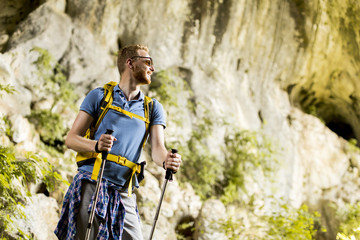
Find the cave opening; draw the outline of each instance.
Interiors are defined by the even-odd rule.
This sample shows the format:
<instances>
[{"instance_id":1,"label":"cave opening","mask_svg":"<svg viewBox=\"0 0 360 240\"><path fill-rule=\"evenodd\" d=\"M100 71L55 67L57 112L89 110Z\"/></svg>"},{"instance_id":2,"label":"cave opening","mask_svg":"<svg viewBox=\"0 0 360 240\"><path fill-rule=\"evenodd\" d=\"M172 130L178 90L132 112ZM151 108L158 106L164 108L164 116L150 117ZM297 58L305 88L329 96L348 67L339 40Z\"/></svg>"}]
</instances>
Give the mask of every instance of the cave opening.
<instances>
[{"instance_id":1,"label":"cave opening","mask_svg":"<svg viewBox=\"0 0 360 240\"><path fill-rule=\"evenodd\" d=\"M195 227L195 219L191 216L184 216L186 217L182 217L178 223L175 229L176 234L181 237L181 239L187 240L191 240L194 239Z\"/></svg>"},{"instance_id":2,"label":"cave opening","mask_svg":"<svg viewBox=\"0 0 360 240\"><path fill-rule=\"evenodd\" d=\"M294 99L301 107L303 111L309 114L313 115L323 121L327 128L332 131L340 137L348 141L353 139L357 140L359 146L359 137L357 126L351 123L357 122L354 119L355 114L353 109L345 102L338 98L331 96L327 98L321 97L314 97L317 95L316 91L312 91L311 94L302 89L300 94L301 95Z\"/></svg>"},{"instance_id":3,"label":"cave opening","mask_svg":"<svg viewBox=\"0 0 360 240\"><path fill-rule=\"evenodd\" d=\"M345 139L345 140L356 139L353 129L350 125L344 122L335 120L332 120L328 122L327 121L326 125L328 128L334 132L339 136Z\"/></svg>"},{"instance_id":4,"label":"cave opening","mask_svg":"<svg viewBox=\"0 0 360 240\"><path fill-rule=\"evenodd\" d=\"M36 194L42 193L46 196L49 197L50 195L50 194L45 183L43 181L38 187L36 191Z\"/></svg>"}]
</instances>

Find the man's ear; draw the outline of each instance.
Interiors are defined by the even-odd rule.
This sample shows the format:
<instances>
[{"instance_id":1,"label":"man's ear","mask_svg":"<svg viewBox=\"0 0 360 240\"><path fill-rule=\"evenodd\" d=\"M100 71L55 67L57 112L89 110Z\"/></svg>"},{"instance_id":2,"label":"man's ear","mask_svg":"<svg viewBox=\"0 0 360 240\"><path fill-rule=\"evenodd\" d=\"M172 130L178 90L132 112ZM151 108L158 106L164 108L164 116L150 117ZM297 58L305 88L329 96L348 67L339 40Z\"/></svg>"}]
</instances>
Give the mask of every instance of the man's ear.
<instances>
[{"instance_id":1,"label":"man's ear","mask_svg":"<svg viewBox=\"0 0 360 240\"><path fill-rule=\"evenodd\" d=\"M129 68L132 69L133 67L131 59L129 59L131 58L127 59L126 63Z\"/></svg>"}]
</instances>

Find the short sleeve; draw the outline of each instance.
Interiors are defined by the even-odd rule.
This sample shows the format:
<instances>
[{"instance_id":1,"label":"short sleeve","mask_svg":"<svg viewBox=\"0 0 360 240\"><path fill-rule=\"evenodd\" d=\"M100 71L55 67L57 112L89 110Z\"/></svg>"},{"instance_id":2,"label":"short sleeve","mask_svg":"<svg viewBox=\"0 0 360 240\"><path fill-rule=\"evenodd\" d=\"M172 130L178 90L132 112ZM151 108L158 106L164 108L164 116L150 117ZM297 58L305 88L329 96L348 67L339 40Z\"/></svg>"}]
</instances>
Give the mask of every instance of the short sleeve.
<instances>
[{"instance_id":1,"label":"short sleeve","mask_svg":"<svg viewBox=\"0 0 360 240\"><path fill-rule=\"evenodd\" d=\"M153 99L153 111L151 117L151 126L154 125L163 125L164 128L166 128L166 118L164 109L161 103L159 102L155 99Z\"/></svg>"},{"instance_id":2,"label":"short sleeve","mask_svg":"<svg viewBox=\"0 0 360 240\"><path fill-rule=\"evenodd\" d=\"M84 111L91 115L91 116L95 118L97 115L97 110L99 109L100 103L103 97L104 93L104 92L103 88L96 88L88 93L81 105L80 108L81 111Z\"/></svg>"}]
</instances>

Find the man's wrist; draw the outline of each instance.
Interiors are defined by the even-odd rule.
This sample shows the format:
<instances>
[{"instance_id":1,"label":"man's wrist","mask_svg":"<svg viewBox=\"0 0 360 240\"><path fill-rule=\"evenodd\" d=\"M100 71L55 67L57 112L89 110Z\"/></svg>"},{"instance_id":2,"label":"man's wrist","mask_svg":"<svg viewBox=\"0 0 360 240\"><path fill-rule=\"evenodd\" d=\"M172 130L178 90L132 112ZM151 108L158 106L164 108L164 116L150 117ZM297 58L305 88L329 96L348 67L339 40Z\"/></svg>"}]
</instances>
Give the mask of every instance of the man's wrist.
<instances>
[{"instance_id":1,"label":"man's wrist","mask_svg":"<svg viewBox=\"0 0 360 240\"><path fill-rule=\"evenodd\" d=\"M95 152L100 153L100 150L98 148L98 140L95 145Z\"/></svg>"}]
</instances>

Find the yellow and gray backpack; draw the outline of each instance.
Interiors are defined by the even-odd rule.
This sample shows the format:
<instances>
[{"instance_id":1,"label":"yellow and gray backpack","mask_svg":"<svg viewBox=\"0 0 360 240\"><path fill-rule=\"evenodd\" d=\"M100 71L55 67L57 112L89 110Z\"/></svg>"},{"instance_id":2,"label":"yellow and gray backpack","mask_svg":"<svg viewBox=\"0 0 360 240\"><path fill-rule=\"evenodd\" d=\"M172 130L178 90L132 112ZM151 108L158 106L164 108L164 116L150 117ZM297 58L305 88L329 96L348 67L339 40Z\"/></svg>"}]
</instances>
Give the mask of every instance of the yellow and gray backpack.
<instances>
[{"instance_id":1,"label":"yellow and gray backpack","mask_svg":"<svg viewBox=\"0 0 360 240\"><path fill-rule=\"evenodd\" d=\"M144 149L149 133L150 127L150 122L151 116L153 109L153 100L149 97L145 95L144 102L144 117L138 115L127 111L119 107L112 105L113 99L113 89L118 83L112 81L104 85L104 96L100 103L100 107L97 113L97 116L94 120L90 127L87 131L84 137L90 139L94 139L94 135L98 128L101 122L109 109L112 109L130 117L131 118L137 118L145 122L146 129L142 144ZM131 195L132 189L132 179L136 171L139 182L144 178L144 168L145 162L138 164L134 163L122 156L114 155L109 153L106 160L108 160L129 168L132 169L131 179L129 181L128 194ZM78 152L76 158L77 164L79 167L85 164L94 163L92 175L91 179L96 180L99 173L100 168L102 160L101 153L91 152Z\"/></svg>"}]
</instances>

